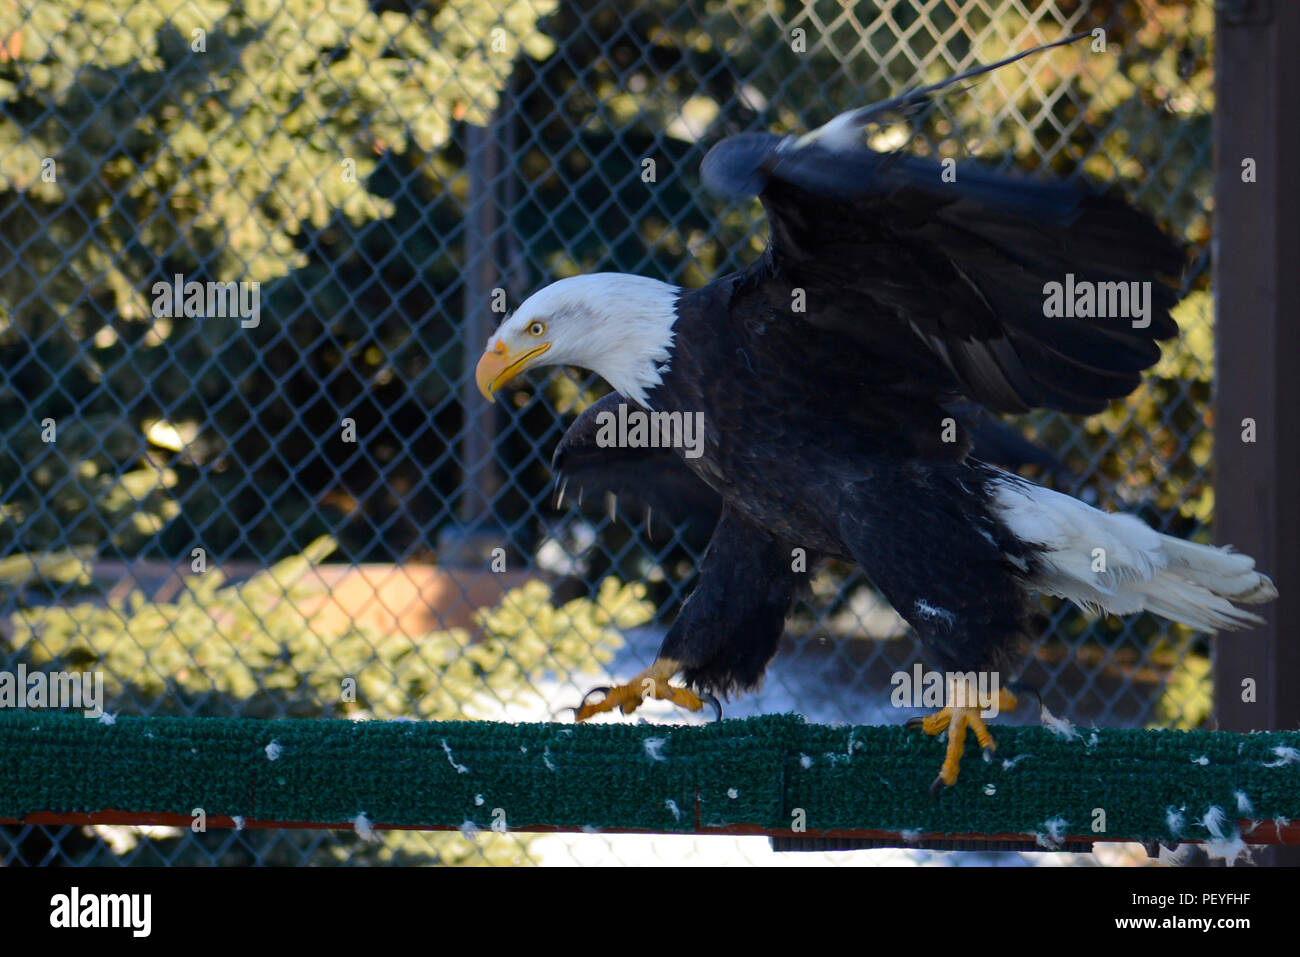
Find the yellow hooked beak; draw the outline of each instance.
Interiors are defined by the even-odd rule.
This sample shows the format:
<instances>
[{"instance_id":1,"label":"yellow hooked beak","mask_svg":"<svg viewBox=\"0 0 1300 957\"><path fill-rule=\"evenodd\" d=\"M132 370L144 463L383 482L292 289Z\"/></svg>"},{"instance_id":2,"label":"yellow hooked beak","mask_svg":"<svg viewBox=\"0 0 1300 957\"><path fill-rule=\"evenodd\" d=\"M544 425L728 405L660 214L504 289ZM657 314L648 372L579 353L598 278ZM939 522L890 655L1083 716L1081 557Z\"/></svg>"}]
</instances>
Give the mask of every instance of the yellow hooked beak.
<instances>
[{"instance_id":1,"label":"yellow hooked beak","mask_svg":"<svg viewBox=\"0 0 1300 957\"><path fill-rule=\"evenodd\" d=\"M494 392L516 375L532 365L534 359L549 350L551 343L544 343L522 354L512 354L503 342L498 342L496 346L484 352L476 367L476 382L480 391L489 402L494 401Z\"/></svg>"}]
</instances>

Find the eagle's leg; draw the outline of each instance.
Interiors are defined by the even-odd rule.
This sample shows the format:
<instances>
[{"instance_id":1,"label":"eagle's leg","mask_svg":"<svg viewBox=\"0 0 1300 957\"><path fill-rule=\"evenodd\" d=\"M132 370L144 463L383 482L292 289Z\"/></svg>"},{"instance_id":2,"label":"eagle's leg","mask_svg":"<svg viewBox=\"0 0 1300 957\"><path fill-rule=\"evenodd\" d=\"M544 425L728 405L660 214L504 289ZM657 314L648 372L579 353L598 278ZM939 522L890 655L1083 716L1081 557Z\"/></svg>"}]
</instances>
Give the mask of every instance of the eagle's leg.
<instances>
[{"instance_id":1,"label":"eagle's leg","mask_svg":"<svg viewBox=\"0 0 1300 957\"><path fill-rule=\"evenodd\" d=\"M619 709L625 714L631 714L648 698L667 700L692 712L701 711L707 699L720 711L717 701L710 696L702 698L686 688L670 684L670 680L682 670L682 663L670 658L660 657L649 667L640 672L629 683L609 688L593 689L576 710L576 721L584 721L598 714ZM605 696L600 702L587 703L585 699L596 691L603 691Z\"/></svg>"},{"instance_id":2,"label":"eagle's leg","mask_svg":"<svg viewBox=\"0 0 1300 957\"><path fill-rule=\"evenodd\" d=\"M707 552L701 564L698 584L668 631L654 663L623 686L600 690L606 695L600 702L588 705L586 697L576 712L577 721L617 709L630 714L647 698L665 699L696 713L707 703L721 719L721 706L711 692L723 695L756 686L777 649L797 586L807 574L792 571L791 547L754 525L729 504L725 504ZM692 691L669 683L679 673Z\"/></svg>"},{"instance_id":3,"label":"eagle's leg","mask_svg":"<svg viewBox=\"0 0 1300 957\"><path fill-rule=\"evenodd\" d=\"M934 714L908 720L907 727L918 727L928 735L937 735L947 730L947 748L940 772L931 786L932 794L941 786L949 787L956 783L968 731L973 732L988 761L996 750L996 743L984 720L983 713L992 702L979 700L978 691L969 680L958 676L948 682L948 705ZM1003 687L998 693L996 713L1015 710L1017 698Z\"/></svg>"}]
</instances>

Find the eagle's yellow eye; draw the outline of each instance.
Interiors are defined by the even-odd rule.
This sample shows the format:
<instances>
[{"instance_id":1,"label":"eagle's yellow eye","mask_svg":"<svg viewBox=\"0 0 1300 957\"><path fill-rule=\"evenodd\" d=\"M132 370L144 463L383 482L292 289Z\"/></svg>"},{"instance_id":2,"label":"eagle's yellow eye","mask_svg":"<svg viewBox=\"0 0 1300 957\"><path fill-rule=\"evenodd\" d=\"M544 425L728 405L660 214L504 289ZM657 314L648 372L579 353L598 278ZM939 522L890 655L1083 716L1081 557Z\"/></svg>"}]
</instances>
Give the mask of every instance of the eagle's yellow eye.
<instances>
[{"instance_id":1,"label":"eagle's yellow eye","mask_svg":"<svg viewBox=\"0 0 1300 957\"><path fill-rule=\"evenodd\" d=\"M534 321L529 325L528 330L529 334L533 336L540 336L544 333L546 328L545 324L539 321Z\"/></svg>"}]
</instances>

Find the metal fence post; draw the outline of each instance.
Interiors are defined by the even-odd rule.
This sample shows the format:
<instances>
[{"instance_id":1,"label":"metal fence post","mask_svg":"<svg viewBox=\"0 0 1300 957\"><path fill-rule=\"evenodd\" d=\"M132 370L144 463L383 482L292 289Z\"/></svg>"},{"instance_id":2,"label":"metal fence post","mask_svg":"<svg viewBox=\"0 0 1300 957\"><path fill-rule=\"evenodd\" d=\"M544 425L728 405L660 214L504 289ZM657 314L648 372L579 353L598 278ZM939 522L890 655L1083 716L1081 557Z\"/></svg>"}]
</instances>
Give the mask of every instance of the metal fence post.
<instances>
[{"instance_id":1,"label":"metal fence post","mask_svg":"<svg viewBox=\"0 0 1300 957\"><path fill-rule=\"evenodd\" d=\"M464 429L461 439L464 473L458 518L461 524L445 529L439 537L440 564L479 565L491 549L501 544L505 535L494 518L492 500L502 481L495 454L498 409L482 400L474 381L474 368L481 348L496 325L496 317L490 309L493 288L501 284L496 251L501 216L495 186L501 167L501 150L497 134L502 124L497 113L486 126L468 125L466 140L466 171L469 179L468 202L465 219L465 274L463 302L461 402L465 412Z\"/></svg>"}]
</instances>

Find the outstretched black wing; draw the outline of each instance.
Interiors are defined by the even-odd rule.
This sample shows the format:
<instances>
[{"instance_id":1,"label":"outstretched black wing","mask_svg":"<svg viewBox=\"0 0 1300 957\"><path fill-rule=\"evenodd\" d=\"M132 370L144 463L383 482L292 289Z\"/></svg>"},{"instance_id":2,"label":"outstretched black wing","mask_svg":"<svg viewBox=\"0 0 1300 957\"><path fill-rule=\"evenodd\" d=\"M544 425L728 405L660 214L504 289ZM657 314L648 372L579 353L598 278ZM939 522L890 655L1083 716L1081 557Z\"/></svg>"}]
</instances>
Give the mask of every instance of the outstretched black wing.
<instances>
[{"instance_id":1,"label":"outstretched black wing","mask_svg":"<svg viewBox=\"0 0 1300 957\"><path fill-rule=\"evenodd\" d=\"M972 164L958 165L946 176L941 162L903 154L875 152L850 135L881 111L871 108L842 116L806 138L743 133L716 144L702 163L704 183L729 197L759 196L766 211L772 237L763 262L755 266L755 283L770 286L774 302L797 286L807 294L807 310L788 315L845 336L846 346L860 350L865 369L873 362L908 370L910 387L922 386L937 395L961 393L998 412L1022 412L1038 406L1091 414L1135 388L1142 371L1160 358L1158 342L1178 333L1169 311L1177 300L1176 278L1184 263L1183 253L1142 211L1079 183L1051 182L1008 176ZM1128 314L1103 318L1064 318L1044 315L1050 282L1082 290L1081 282L1140 284L1096 287L1111 305L1128 296ZM1134 315L1140 301L1146 315Z\"/></svg>"}]
</instances>

